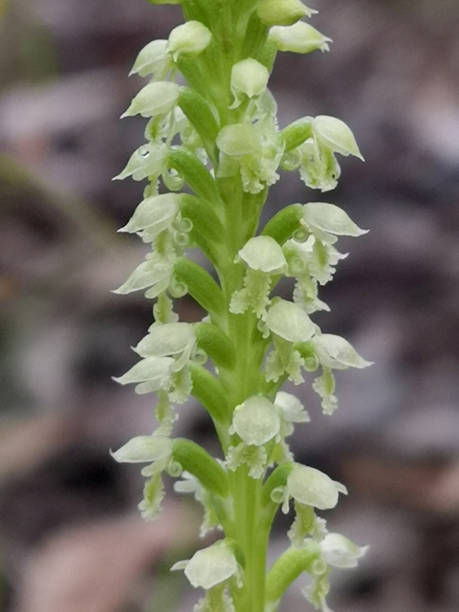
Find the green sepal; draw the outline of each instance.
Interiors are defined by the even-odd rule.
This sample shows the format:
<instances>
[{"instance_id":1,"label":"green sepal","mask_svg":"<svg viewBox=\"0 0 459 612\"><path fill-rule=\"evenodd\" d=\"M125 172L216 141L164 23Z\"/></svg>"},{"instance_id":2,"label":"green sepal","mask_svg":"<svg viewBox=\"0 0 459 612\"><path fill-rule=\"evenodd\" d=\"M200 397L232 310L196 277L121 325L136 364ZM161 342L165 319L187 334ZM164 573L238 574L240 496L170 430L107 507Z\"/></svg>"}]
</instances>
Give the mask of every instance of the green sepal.
<instances>
[{"instance_id":1,"label":"green sepal","mask_svg":"<svg viewBox=\"0 0 459 612\"><path fill-rule=\"evenodd\" d=\"M283 130L281 132L285 145L285 153L296 148L312 136L312 117L305 117L297 120L290 124Z\"/></svg>"},{"instance_id":2,"label":"green sepal","mask_svg":"<svg viewBox=\"0 0 459 612\"><path fill-rule=\"evenodd\" d=\"M236 361L236 355L233 343L229 337L221 330L216 326L211 323L197 323L194 328L196 339L199 347L203 349L213 360L217 365L226 368L232 368Z\"/></svg>"},{"instance_id":3,"label":"green sepal","mask_svg":"<svg viewBox=\"0 0 459 612\"><path fill-rule=\"evenodd\" d=\"M173 458L188 472L197 478L205 489L209 492L224 497L228 496L229 490L228 477L225 469L200 446L192 441L181 438L173 439L172 450Z\"/></svg>"},{"instance_id":4,"label":"green sepal","mask_svg":"<svg viewBox=\"0 0 459 612\"><path fill-rule=\"evenodd\" d=\"M223 423L228 420L229 408L227 401L227 394L221 383L207 370L203 367L194 363L190 363L190 371L193 385L192 394L204 407L208 412L212 419L218 423Z\"/></svg>"},{"instance_id":5,"label":"green sepal","mask_svg":"<svg viewBox=\"0 0 459 612\"><path fill-rule=\"evenodd\" d=\"M181 87L178 99L178 105L182 110L196 130L205 144L209 154L215 158L215 143L219 129L218 123L212 108L205 98L194 90L187 87Z\"/></svg>"},{"instance_id":6,"label":"green sepal","mask_svg":"<svg viewBox=\"0 0 459 612\"><path fill-rule=\"evenodd\" d=\"M223 294L219 286L206 270L194 262L182 257L176 260L174 268L175 276L178 281L185 284L190 295L208 312L217 316L223 315L225 308L225 303Z\"/></svg>"},{"instance_id":7,"label":"green sepal","mask_svg":"<svg viewBox=\"0 0 459 612\"><path fill-rule=\"evenodd\" d=\"M168 157L168 161L169 167L175 168L197 195L214 203L219 197L215 182L213 178L203 163L198 160L195 155L183 149L178 148L173 150Z\"/></svg>"},{"instance_id":8,"label":"green sepal","mask_svg":"<svg viewBox=\"0 0 459 612\"><path fill-rule=\"evenodd\" d=\"M299 577L302 572L309 570L312 564L319 554L316 546L312 546L307 548L289 548L276 560L267 575L265 595L268 602L278 602L291 584Z\"/></svg>"},{"instance_id":9,"label":"green sepal","mask_svg":"<svg viewBox=\"0 0 459 612\"><path fill-rule=\"evenodd\" d=\"M295 231L301 228L300 222L303 215L303 206L300 204L291 204L284 208L271 218L262 230L262 235L269 236L276 240L281 245L293 235Z\"/></svg>"}]
</instances>

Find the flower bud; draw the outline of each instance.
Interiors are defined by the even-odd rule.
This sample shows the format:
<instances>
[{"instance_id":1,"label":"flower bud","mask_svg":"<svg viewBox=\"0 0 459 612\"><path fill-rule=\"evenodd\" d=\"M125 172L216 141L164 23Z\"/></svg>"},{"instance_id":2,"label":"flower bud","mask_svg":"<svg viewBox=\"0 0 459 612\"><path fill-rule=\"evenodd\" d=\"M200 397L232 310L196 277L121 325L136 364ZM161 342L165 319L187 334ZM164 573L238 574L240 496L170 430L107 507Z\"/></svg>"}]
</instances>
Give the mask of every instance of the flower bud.
<instances>
[{"instance_id":1,"label":"flower bud","mask_svg":"<svg viewBox=\"0 0 459 612\"><path fill-rule=\"evenodd\" d=\"M120 117L134 116L139 114L143 117L147 118L159 115L164 115L171 111L176 104L179 94L179 87L177 84L165 81L147 84L134 98L128 108Z\"/></svg>"},{"instance_id":2,"label":"flower bud","mask_svg":"<svg viewBox=\"0 0 459 612\"><path fill-rule=\"evenodd\" d=\"M322 334L313 339L313 343L315 351L321 363L324 367L336 369L346 369L351 367L361 369L371 366L372 362L367 361L358 354L350 343L340 336L331 334Z\"/></svg>"},{"instance_id":3,"label":"flower bud","mask_svg":"<svg viewBox=\"0 0 459 612\"><path fill-rule=\"evenodd\" d=\"M316 11L307 7L299 0L260 0L257 7L257 12L260 19L265 25L271 26L275 25L286 26L293 24L303 17L311 17Z\"/></svg>"},{"instance_id":4,"label":"flower bud","mask_svg":"<svg viewBox=\"0 0 459 612\"><path fill-rule=\"evenodd\" d=\"M227 580L237 573L238 569L238 565L236 560L232 551L225 541L218 541L210 546L197 551L190 560L178 562L171 569L172 571L184 569L187 577L193 587L198 588L200 587L207 590Z\"/></svg>"},{"instance_id":5,"label":"flower bud","mask_svg":"<svg viewBox=\"0 0 459 612\"><path fill-rule=\"evenodd\" d=\"M268 236L257 236L250 239L241 250L239 250L238 255L251 269L262 272L266 274L274 274L279 273L286 267L286 261L281 248L277 242L272 238Z\"/></svg>"},{"instance_id":6,"label":"flower bud","mask_svg":"<svg viewBox=\"0 0 459 612\"><path fill-rule=\"evenodd\" d=\"M339 493L347 493L346 488L341 484L331 479L324 473L314 468L295 463L293 468L288 477L287 482L287 493L298 502L302 504L315 507L321 510L331 509L337 505Z\"/></svg>"},{"instance_id":7,"label":"flower bud","mask_svg":"<svg viewBox=\"0 0 459 612\"><path fill-rule=\"evenodd\" d=\"M169 438L157 435L150 436L137 436L131 439L119 449L111 454L114 459L118 462L135 463L141 463L154 462L166 459L171 455L172 449L172 442Z\"/></svg>"},{"instance_id":8,"label":"flower bud","mask_svg":"<svg viewBox=\"0 0 459 612\"><path fill-rule=\"evenodd\" d=\"M150 74L156 76L160 73L167 70L170 59L167 53L167 40L154 40L146 45L139 53L129 74L137 74L142 77L146 77Z\"/></svg>"},{"instance_id":9,"label":"flower bud","mask_svg":"<svg viewBox=\"0 0 459 612\"><path fill-rule=\"evenodd\" d=\"M368 546L360 547L341 534L335 533L328 533L320 543L320 547L324 560L331 566L339 568L352 568L356 567L360 558L365 555L366 551L368 550Z\"/></svg>"},{"instance_id":10,"label":"flower bud","mask_svg":"<svg viewBox=\"0 0 459 612\"><path fill-rule=\"evenodd\" d=\"M247 123L235 123L224 127L219 133L217 137L217 146L222 152L231 157L238 157L246 155L260 155L261 143L260 133L253 124Z\"/></svg>"},{"instance_id":11,"label":"flower bud","mask_svg":"<svg viewBox=\"0 0 459 612\"><path fill-rule=\"evenodd\" d=\"M169 36L168 50L172 55L175 61L179 55L183 53L196 55L204 51L209 44L212 36L210 31L205 25L198 21L190 21L178 26L172 30Z\"/></svg>"},{"instance_id":12,"label":"flower bud","mask_svg":"<svg viewBox=\"0 0 459 612\"><path fill-rule=\"evenodd\" d=\"M331 150L344 156L353 155L364 160L351 130L342 120L329 116L318 116L314 118L312 125L313 132L319 142Z\"/></svg>"},{"instance_id":13,"label":"flower bud","mask_svg":"<svg viewBox=\"0 0 459 612\"><path fill-rule=\"evenodd\" d=\"M329 43L332 40L326 37L317 30L305 22L299 22L291 26L275 26L271 28L269 35L270 40L273 41L279 51L287 51L306 54L316 50L324 52L329 50Z\"/></svg>"},{"instance_id":14,"label":"flower bud","mask_svg":"<svg viewBox=\"0 0 459 612\"><path fill-rule=\"evenodd\" d=\"M271 402L266 398L262 396L253 396L244 401L241 405L237 406L234 411L232 429L246 444L260 446L266 443L279 433L280 423L279 415Z\"/></svg>"},{"instance_id":15,"label":"flower bud","mask_svg":"<svg viewBox=\"0 0 459 612\"><path fill-rule=\"evenodd\" d=\"M301 307L294 303L286 300L280 299L271 306L268 312L266 323L271 332L279 336L288 342L294 343L297 342L306 342L315 334L315 326L311 320Z\"/></svg>"},{"instance_id":16,"label":"flower bud","mask_svg":"<svg viewBox=\"0 0 459 612\"><path fill-rule=\"evenodd\" d=\"M316 230L337 236L345 236L358 237L368 232L360 228L353 222L344 210L337 206L329 203L316 202L312 202L305 205L303 209L303 218L301 222L307 229Z\"/></svg>"},{"instance_id":17,"label":"flower bud","mask_svg":"<svg viewBox=\"0 0 459 612\"><path fill-rule=\"evenodd\" d=\"M232 109L240 105L239 95L243 94L250 98L261 95L265 91L269 77L269 72L265 66L253 58L248 58L235 64L232 69L231 78L231 89L235 99Z\"/></svg>"}]
</instances>

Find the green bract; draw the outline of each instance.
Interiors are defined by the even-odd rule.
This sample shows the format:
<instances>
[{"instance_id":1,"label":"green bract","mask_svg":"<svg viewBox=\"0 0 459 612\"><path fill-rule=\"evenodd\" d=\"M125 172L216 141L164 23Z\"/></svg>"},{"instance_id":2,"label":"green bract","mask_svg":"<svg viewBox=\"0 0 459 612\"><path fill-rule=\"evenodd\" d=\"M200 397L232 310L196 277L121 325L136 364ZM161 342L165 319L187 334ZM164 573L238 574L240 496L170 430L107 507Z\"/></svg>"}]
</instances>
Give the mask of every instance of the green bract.
<instances>
[{"instance_id":1,"label":"green bract","mask_svg":"<svg viewBox=\"0 0 459 612\"><path fill-rule=\"evenodd\" d=\"M343 337L321 331L314 313L330 309L320 298L320 288L333 279L338 263L348 256L337 249L339 238L365 235L344 209L306 194L302 202L282 206L260 231L260 221L270 186L279 180L281 171L298 171L306 186L324 192L335 188L341 172L336 155L363 158L350 128L340 119L324 115L302 117L279 130L276 101L268 86L277 51L303 53L328 50L331 40L303 20L316 13L299 0L150 0L151 4L180 4L186 21L172 29L167 39L149 42L137 56L131 73L148 79L123 115L146 117L145 141L135 150L117 178L146 182L140 202L119 232L138 235L148 252L115 293L143 292L153 303L153 321L144 337L133 347L139 361L115 381L123 385L134 384L137 394L155 394L156 430L133 438L111 454L117 462L141 463L145 484L139 510L147 521L157 517L165 493L164 478L176 479L174 491L191 494L203 508L202 536L215 529L223 533L223 538L172 567L183 571L193 587L205 590L193 612L277 612L285 591L302 572L309 574L311 582L303 594L316 609L329 612L327 602L330 568L353 568L366 551L338 533L328 533L326 523L317 513L334 508L346 488L318 469L297 463L287 441L297 426L309 423L319 402L323 413L330 416L337 408L334 371L370 366ZM173 437L180 408L190 397L200 403L214 429L220 447L216 457L190 439ZM269 535L278 509L293 513L284 551L266 572ZM298 385L307 381L319 397L307 410L297 396L281 389L286 380ZM181 321L174 302L189 293L202 310L201 320ZM278 283L286 277L281 296L276 295Z\"/></svg>"}]
</instances>

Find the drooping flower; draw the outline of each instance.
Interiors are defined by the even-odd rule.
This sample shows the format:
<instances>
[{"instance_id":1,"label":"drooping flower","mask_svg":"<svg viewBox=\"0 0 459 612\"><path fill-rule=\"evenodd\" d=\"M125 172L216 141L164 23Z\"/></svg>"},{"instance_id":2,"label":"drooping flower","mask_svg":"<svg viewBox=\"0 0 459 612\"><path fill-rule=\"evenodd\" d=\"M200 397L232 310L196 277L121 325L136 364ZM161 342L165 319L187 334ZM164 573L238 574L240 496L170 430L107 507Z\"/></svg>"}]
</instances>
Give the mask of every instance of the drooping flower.
<instances>
[{"instance_id":1,"label":"drooping flower","mask_svg":"<svg viewBox=\"0 0 459 612\"><path fill-rule=\"evenodd\" d=\"M284 271L286 266L286 261L281 248L276 241L268 236L257 236L250 239L238 253L238 259L245 263L247 267L244 283L244 287L233 294L229 310L235 314L241 314L250 308L259 318L264 319L269 301L268 297L270 292L273 278Z\"/></svg>"},{"instance_id":2,"label":"drooping flower","mask_svg":"<svg viewBox=\"0 0 459 612\"><path fill-rule=\"evenodd\" d=\"M238 570L238 564L232 550L226 541L222 540L217 542L206 548L197 551L190 560L181 561L173 565L172 570L184 570L186 576L193 587L208 590L228 580L237 574Z\"/></svg>"},{"instance_id":3,"label":"drooping flower","mask_svg":"<svg viewBox=\"0 0 459 612\"><path fill-rule=\"evenodd\" d=\"M276 25L272 27L269 34L269 38L273 41L279 51L286 51L305 54L318 50L324 52L329 50L329 43L333 41L322 34L312 26L302 21L299 21L293 25L287 26Z\"/></svg>"}]
</instances>

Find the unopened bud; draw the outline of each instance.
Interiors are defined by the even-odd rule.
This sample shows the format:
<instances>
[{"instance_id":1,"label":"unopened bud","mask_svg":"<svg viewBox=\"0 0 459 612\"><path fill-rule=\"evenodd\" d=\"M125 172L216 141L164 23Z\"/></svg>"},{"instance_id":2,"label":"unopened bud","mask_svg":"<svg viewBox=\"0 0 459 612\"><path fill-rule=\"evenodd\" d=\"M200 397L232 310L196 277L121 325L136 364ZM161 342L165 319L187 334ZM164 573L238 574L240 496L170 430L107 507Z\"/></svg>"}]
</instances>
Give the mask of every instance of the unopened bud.
<instances>
[{"instance_id":1,"label":"unopened bud","mask_svg":"<svg viewBox=\"0 0 459 612\"><path fill-rule=\"evenodd\" d=\"M139 114L143 117L149 118L154 116L166 114L172 110L176 104L179 93L179 87L177 84L165 81L151 83L144 87L140 91L134 98L128 108L120 117L133 116Z\"/></svg>"},{"instance_id":2,"label":"unopened bud","mask_svg":"<svg viewBox=\"0 0 459 612\"><path fill-rule=\"evenodd\" d=\"M205 25L198 21L190 21L178 26L172 30L169 36L169 42L168 49L175 61L179 55L183 53L196 55L204 51L209 44L212 36L210 31Z\"/></svg>"},{"instance_id":3,"label":"unopened bud","mask_svg":"<svg viewBox=\"0 0 459 612\"><path fill-rule=\"evenodd\" d=\"M330 39L326 37L317 30L305 22L299 22L289 26L275 26L271 28L269 37L274 43L279 51L287 51L306 54L316 50L324 52L329 50Z\"/></svg>"},{"instance_id":4,"label":"unopened bud","mask_svg":"<svg viewBox=\"0 0 459 612\"><path fill-rule=\"evenodd\" d=\"M248 58L235 64L232 69L231 78L231 89L235 98L234 107L239 105L239 95L244 94L250 98L261 95L265 91L269 77L269 72L265 66L253 58Z\"/></svg>"},{"instance_id":5,"label":"unopened bud","mask_svg":"<svg viewBox=\"0 0 459 612\"><path fill-rule=\"evenodd\" d=\"M257 12L260 19L263 23L269 26L279 25L284 26L292 25L305 16L309 17L317 12L307 7L299 0L260 0L257 7Z\"/></svg>"}]
</instances>

